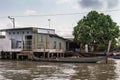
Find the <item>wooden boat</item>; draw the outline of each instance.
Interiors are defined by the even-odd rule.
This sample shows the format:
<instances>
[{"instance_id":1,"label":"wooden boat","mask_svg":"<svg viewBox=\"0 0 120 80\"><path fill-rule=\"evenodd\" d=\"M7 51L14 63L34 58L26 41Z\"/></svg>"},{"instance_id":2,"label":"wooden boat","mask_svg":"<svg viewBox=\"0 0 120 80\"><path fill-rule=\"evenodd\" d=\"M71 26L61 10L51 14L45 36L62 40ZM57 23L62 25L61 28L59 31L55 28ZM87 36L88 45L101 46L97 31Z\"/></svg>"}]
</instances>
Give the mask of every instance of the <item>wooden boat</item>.
<instances>
[{"instance_id":1,"label":"wooden boat","mask_svg":"<svg viewBox=\"0 0 120 80\"><path fill-rule=\"evenodd\" d=\"M81 58L51 58L47 59L49 58L44 58L34 59L34 61L47 62L58 62L71 63L97 63L97 62L106 60L106 57L93 57L85 58L79 57Z\"/></svg>"}]
</instances>

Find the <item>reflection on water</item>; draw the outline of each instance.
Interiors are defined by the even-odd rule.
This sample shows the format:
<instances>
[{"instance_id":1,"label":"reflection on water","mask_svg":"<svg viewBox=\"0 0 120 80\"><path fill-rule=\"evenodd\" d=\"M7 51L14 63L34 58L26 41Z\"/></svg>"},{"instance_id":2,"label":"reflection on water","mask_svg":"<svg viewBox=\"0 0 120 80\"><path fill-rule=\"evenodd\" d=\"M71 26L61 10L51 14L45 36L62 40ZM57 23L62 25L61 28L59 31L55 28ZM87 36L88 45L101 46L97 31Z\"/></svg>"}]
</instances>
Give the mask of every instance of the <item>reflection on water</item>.
<instances>
[{"instance_id":1,"label":"reflection on water","mask_svg":"<svg viewBox=\"0 0 120 80\"><path fill-rule=\"evenodd\" d=\"M119 69L120 64L120 60L116 60L115 63L106 64L102 63L98 64L99 63L94 64L90 64L78 63L77 64L71 63L44 63L40 62L24 61L0 61L0 80L120 80L120 67Z\"/></svg>"},{"instance_id":2,"label":"reflection on water","mask_svg":"<svg viewBox=\"0 0 120 80\"><path fill-rule=\"evenodd\" d=\"M118 64L115 64L115 68L116 76L116 80L120 80L120 60L117 60L114 62Z\"/></svg>"},{"instance_id":3,"label":"reflection on water","mask_svg":"<svg viewBox=\"0 0 120 80\"><path fill-rule=\"evenodd\" d=\"M75 69L79 71L73 78L74 79L89 80L111 80L115 79L116 72L115 74L114 70L115 70L114 64L86 64L79 66Z\"/></svg>"}]
</instances>

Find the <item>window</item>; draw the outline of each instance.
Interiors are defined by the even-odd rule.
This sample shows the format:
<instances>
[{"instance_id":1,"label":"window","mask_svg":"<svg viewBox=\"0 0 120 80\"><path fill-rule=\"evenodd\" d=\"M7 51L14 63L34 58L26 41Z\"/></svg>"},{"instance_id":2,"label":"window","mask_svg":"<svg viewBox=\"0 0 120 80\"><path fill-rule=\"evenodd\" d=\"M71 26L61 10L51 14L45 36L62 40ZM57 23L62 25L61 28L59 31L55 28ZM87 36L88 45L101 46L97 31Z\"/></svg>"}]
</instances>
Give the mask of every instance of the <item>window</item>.
<instances>
[{"instance_id":1,"label":"window","mask_svg":"<svg viewBox=\"0 0 120 80\"><path fill-rule=\"evenodd\" d=\"M11 34L9 31L9 36Z\"/></svg>"},{"instance_id":2,"label":"window","mask_svg":"<svg viewBox=\"0 0 120 80\"><path fill-rule=\"evenodd\" d=\"M16 49L17 48L16 45L16 40L15 39L11 39L11 45L12 43L11 47L12 49Z\"/></svg>"},{"instance_id":3,"label":"window","mask_svg":"<svg viewBox=\"0 0 120 80\"><path fill-rule=\"evenodd\" d=\"M25 33L23 32L22 32L23 34Z\"/></svg>"},{"instance_id":4,"label":"window","mask_svg":"<svg viewBox=\"0 0 120 80\"><path fill-rule=\"evenodd\" d=\"M63 48L61 46L61 41L59 44L59 49Z\"/></svg>"},{"instance_id":5,"label":"window","mask_svg":"<svg viewBox=\"0 0 120 80\"><path fill-rule=\"evenodd\" d=\"M29 34L29 31L27 31L27 34Z\"/></svg>"},{"instance_id":6,"label":"window","mask_svg":"<svg viewBox=\"0 0 120 80\"><path fill-rule=\"evenodd\" d=\"M15 32L12 33L15 34Z\"/></svg>"},{"instance_id":7,"label":"window","mask_svg":"<svg viewBox=\"0 0 120 80\"><path fill-rule=\"evenodd\" d=\"M56 49L56 41L54 41L54 49Z\"/></svg>"},{"instance_id":8,"label":"window","mask_svg":"<svg viewBox=\"0 0 120 80\"><path fill-rule=\"evenodd\" d=\"M19 34L19 32L16 33Z\"/></svg>"}]
</instances>

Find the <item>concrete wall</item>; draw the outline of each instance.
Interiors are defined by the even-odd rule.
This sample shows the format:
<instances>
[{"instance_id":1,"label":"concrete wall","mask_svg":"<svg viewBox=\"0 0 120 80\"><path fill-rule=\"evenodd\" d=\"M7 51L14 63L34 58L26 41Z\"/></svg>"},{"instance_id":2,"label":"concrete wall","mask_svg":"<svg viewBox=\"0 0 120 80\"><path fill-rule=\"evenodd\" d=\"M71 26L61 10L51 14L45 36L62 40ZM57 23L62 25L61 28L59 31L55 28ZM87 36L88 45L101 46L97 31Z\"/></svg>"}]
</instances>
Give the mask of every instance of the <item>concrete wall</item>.
<instances>
[{"instance_id":1,"label":"concrete wall","mask_svg":"<svg viewBox=\"0 0 120 80\"><path fill-rule=\"evenodd\" d=\"M7 31L6 34L6 38L11 39L12 40L12 44L11 45L13 44L13 47L17 49L18 48L22 48L23 46L23 41L25 41L25 36L28 35L32 35L32 31L28 30L13 30L11 31ZM19 44L16 43L19 42ZM16 44L17 44L17 45L16 46Z\"/></svg>"},{"instance_id":2,"label":"concrete wall","mask_svg":"<svg viewBox=\"0 0 120 80\"><path fill-rule=\"evenodd\" d=\"M33 37L32 42L32 48L35 49L39 49L37 48L42 49L44 48L47 49L49 48L49 43L51 43L48 38L49 38L49 36L45 34L43 34L39 33L41 34L34 33L30 30L13 30L11 31L7 31L6 34L6 38L11 39L12 44L11 42L12 48L13 49L18 49L19 48L20 49L21 48L22 50L23 46L23 41L25 41L25 36L30 35L34 36ZM19 40L20 43L19 44L17 43ZM54 34L54 29L53 32L50 32ZM43 33L43 31L46 31L44 30L40 32L42 32Z\"/></svg>"},{"instance_id":3,"label":"concrete wall","mask_svg":"<svg viewBox=\"0 0 120 80\"><path fill-rule=\"evenodd\" d=\"M3 51L1 50L6 51L11 51L11 40L6 38L0 38L0 51Z\"/></svg>"}]
</instances>

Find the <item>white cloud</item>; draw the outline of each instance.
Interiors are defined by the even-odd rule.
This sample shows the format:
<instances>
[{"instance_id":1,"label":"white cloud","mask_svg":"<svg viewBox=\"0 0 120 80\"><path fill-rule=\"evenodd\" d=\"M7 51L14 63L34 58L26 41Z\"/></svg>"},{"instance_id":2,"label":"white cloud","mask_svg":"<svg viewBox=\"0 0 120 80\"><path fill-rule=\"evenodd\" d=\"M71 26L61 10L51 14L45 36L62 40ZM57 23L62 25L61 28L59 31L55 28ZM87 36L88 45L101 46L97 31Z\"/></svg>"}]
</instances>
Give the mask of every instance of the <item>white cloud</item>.
<instances>
[{"instance_id":1,"label":"white cloud","mask_svg":"<svg viewBox=\"0 0 120 80\"><path fill-rule=\"evenodd\" d=\"M74 5L72 5L72 9L76 10L80 10L80 8L78 4Z\"/></svg>"},{"instance_id":2,"label":"white cloud","mask_svg":"<svg viewBox=\"0 0 120 80\"><path fill-rule=\"evenodd\" d=\"M75 0L57 0L57 2L55 3L59 4L70 3L74 2L72 1L77 1Z\"/></svg>"},{"instance_id":3,"label":"white cloud","mask_svg":"<svg viewBox=\"0 0 120 80\"><path fill-rule=\"evenodd\" d=\"M56 4L60 5L64 4L62 5L66 5L66 9L67 8L75 10L80 10L80 7L78 2L81 0L56 0Z\"/></svg>"},{"instance_id":4,"label":"white cloud","mask_svg":"<svg viewBox=\"0 0 120 80\"><path fill-rule=\"evenodd\" d=\"M120 0L114 0L116 1L112 0L56 0L56 4L61 5L65 5L66 7L67 8L78 11L78 10L82 10L84 13L84 11L95 10L103 10L114 9L118 7L120 3L119 4Z\"/></svg>"},{"instance_id":5,"label":"white cloud","mask_svg":"<svg viewBox=\"0 0 120 80\"><path fill-rule=\"evenodd\" d=\"M2 29L6 26L5 25L4 23L0 23L0 29Z\"/></svg>"},{"instance_id":6,"label":"white cloud","mask_svg":"<svg viewBox=\"0 0 120 80\"><path fill-rule=\"evenodd\" d=\"M0 29L6 29L13 28L13 23L7 18L0 20ZM18 18L14 18L16 19L15 22L15 26L16 28L20 27L24 27L25 25L25 23L20 23L18 20Z\"/></svg>"},{"instance_id":7,"label":"white cloud","mask_svg":"<svg viewBox=\"0 0 120 80\"><path fill-rule=\"evenodd\" d=\"M11 23L8 18L3 18L5 19L0 19L0 29L5 29L10 27L11 25L12 27Z\"/></svg>"},{"instance_id":8,"label":"white cloud","mask_svg":"<svg viewBox=\"0 0 120 80\"><path fill-rule=\"evenodd\" d=\"M36 15L38 13L34 10L27 10L23 13L26 15Z\"/></svg>"}]
</instances>

